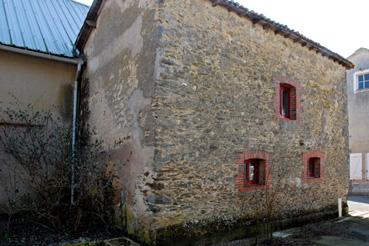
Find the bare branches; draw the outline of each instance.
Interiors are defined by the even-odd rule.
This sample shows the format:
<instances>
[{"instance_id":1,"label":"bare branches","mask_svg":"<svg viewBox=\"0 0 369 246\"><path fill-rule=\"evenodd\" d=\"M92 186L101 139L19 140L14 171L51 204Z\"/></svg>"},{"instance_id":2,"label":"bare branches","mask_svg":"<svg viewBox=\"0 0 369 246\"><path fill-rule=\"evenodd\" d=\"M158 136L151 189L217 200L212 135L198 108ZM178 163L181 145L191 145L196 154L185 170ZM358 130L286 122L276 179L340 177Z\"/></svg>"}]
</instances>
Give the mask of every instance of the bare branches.
<instances>
[{"instance_id":1,"label":"bare branches","mask_svg":"<svg viewBox=\"0 0 369 246\"><path fill-rule=\"evenodd\" d=\"M106 200L113 199L111 195L113 188L114 175L106 176L105 169L108 162L107 156L103 154L101 140L91 143L87 140L83 140L84 146L78 146L78 158L75 170L76 174L75 183L75 206L69 207L70 187L70 129L66 127L61 118L54 115L51 111L35 109L31 104L23 105L16 101L6 109L0 108L1 121L0 130L0 148L5 152L6 166L3 172L7 172L7 178L1 180L7 191L8 201L8 213L13 214L25 209L33 214L34 218L55 228L61 228L66 227L72 230L77 230L88 222L93 224L91 215L99 214L93 218L100 223L113 222L112 210L106 206L113 206L112 202Z\"/></svg>"}]
</instances>

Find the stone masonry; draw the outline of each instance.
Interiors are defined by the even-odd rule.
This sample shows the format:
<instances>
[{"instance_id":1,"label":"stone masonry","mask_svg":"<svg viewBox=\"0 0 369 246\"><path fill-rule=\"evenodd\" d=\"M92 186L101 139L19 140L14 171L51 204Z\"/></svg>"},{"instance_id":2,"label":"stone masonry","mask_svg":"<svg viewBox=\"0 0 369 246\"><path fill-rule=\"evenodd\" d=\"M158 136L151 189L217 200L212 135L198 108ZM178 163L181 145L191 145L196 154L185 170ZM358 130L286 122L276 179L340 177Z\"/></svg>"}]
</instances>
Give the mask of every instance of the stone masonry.
<instances>
[{"instance_id":1,"label":"stone masonry","mask_svg":"<svg viewBox=\"0 0 369 246\"><path fill-rule=\"evenodd\" d=\"M348 184L348 129L345 75L345 67L335 61L249 20L221 6L215 6L210 0L106 0L102 6L96 26L84 47L88 62L84 75L87 91L84 99L89 111L88 123L96 130L95 138L102 139L110 156L115 163L121 191L116 205L120 210L124 207L128 231L150 244L178 236L165 233L167 227L175 232L181 230L190 235L208 234L206 230L187 229L202 225L236 225L240 220L251 221L257 217L256 211L261 202L263 191L259 189L240 189L237 178L242 177L244 160L251 156L267 159L268 173L267 187L278 186L286 188L278 192L278 201L275 205L276 216L295 216L313 211L334 210L339 197L346 199ZM296 87L296 121L278 117L278 89L281 83L287 83ZM317 182L306 182L306 156L322 156L321 169L324 173Z\"/></svg>"}]
</instances>

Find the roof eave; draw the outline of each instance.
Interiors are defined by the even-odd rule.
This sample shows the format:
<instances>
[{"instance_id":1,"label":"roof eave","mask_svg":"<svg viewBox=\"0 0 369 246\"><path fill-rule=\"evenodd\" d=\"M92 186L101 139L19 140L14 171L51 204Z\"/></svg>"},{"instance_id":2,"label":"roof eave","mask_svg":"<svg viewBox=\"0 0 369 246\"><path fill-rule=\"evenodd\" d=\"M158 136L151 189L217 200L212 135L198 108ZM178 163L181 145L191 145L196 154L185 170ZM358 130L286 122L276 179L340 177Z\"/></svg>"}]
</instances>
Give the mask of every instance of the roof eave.
<instances>
[{"instance_id":1,"label":"roof eave","mask_svg":"<svg viewBox=\"0 0 369 246\"><path fill-rule=\"evenodd\" d=\"M0 50L11 52L24 55L36 57L46 59L72 64L77 64L79 63L81 59L76 57L68 57L63 55L59 55L53 54L37 51L27 49L14 46L4 45L5 44L0 44Z\"/></svg>"},{"instance_id":2,"label":"roof eave","mask_svg":"<svg viewBox=\"0 0 369 246\"><path fill-rule=\"evenodd\" d=\"M259 24L265 29L269 29L273 31L277 34L279 34L287 38L291 39L295 42L299 43L303 46L305 46L311 50L314 50L324 56L333 60L348 69L354 68L354 64L348 60L317 43L307 38L301 34L297 32L290 29L286 26L273 21L262 15L252 11L231 0L210 0L213 4L213 6L221 6L243 17L247 18L255 24Z\"/></svg>"},{"instance_id":3,"label":"roof eave","mask_svg":"<svg viewBox=\"0 0 369 246\"><path fill-rule=\"evenodd\" d=\"M319 44L307 38L301 34L297 32L290 29L286 26L273 21L262 15L249 10L241 5L230 0L210 0L213 4L213 6L220 6L224 7L230 11L234 12L240 16L245 17L251 20L254 24L258 24L262 26L266 29L269 29L273 31L277 34L279 34L296 42L309 49L321 54L323 56L325 56L341 65L347 69L352 69L355 65L348 60L338 54L333 52ZM103 4L106 0L94 0L88 13L85 21L77 38L75 45L78 50L82 52L92 30L96 27L96 23Z\"/></svg>"},{"instance_id":4,"label":"roof eave","mask_svg":"<svg viewBox=\"0 0 369 246\"><path fill-rule=\"evenodd\" d=\"M75 43L75 47L81 52L82 52L92 30L96 27L96 23L100 12L102 7L105 0L94 0L87 14L86 18L78 35Z\"/></svg>"}]
</instances>

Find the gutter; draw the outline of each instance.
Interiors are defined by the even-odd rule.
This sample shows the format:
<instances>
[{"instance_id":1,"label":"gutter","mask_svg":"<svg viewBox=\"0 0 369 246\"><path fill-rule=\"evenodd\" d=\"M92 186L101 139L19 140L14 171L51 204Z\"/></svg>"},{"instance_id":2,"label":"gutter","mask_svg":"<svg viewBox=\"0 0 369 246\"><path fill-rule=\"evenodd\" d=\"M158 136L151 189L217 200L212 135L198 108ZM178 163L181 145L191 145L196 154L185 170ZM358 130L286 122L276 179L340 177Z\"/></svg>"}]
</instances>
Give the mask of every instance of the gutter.
<instances>
[{"instance_id":1,"label":"gutter","mask_svg":"<svg viewBox=\"0 0 369 246\"><path fill-rule=\"evenodd\" d=\"M61 62L78 65L80 63L80 59L78 58L71 58L58 56L29 50L19 48L5 45L0 44L0 50L9 51L7 52L12 52L24 55L42 58L56 61Z\"/></svg>"},{"instance_id":2,"label":"gutter","mask_svg":"<svg viewBox=\"0 0 369 246\"><path fill-rule=\"evenodd\" d=\"M77 64L77 68L74 82L73 95L73 105L72 120L71 153L71 180L70 191L71 195L70 200L70 205L74 207L75 201L75 174L75 168L78 163L78 136L79 126L78 121L79 123L80 101L81 77L83 69L82 69L85 62L83 59L80 59Z\"/></svg>"}]
</instances>

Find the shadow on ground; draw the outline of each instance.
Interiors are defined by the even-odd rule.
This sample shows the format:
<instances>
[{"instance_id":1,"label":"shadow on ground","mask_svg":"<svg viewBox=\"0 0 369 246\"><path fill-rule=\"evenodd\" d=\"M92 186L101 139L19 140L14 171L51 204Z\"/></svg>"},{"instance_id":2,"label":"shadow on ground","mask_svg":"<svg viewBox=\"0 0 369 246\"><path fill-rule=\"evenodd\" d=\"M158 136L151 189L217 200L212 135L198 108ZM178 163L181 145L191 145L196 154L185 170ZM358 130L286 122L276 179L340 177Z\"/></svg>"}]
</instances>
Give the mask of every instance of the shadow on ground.
<instances>
[{"instance_id":1,"label":"shadow on ground","mask_svg":"<svg viewBox=\"0 0 369 246\"><path fill-rule=\"evenodd\" d=\"M262 243L258 243L258 245L266 245L271 246L275 245L294 246L309 246L313 245L328 246L369 246L369 197L357 196L350 197L348 202L349 208L349 216L330 220L322 222L273 233L274 240ZM247 245L251 245L254 243L249 239L247 240L241 240L219 245L226 246Z\"/></svg>"}]
</instances>

